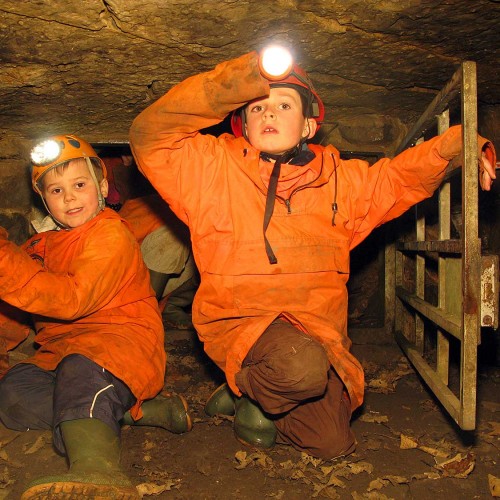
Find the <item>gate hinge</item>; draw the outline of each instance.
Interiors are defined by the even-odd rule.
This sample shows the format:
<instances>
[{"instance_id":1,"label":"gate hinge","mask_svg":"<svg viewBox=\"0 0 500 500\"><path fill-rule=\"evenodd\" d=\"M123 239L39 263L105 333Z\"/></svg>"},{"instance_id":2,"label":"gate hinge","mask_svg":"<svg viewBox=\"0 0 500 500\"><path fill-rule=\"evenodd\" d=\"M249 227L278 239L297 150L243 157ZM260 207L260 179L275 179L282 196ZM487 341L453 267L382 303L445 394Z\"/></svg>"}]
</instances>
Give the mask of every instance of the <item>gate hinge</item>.
<instances>
[{"instance_id":1,"label":"gate hinge","mask_svg":"<svg viewBox=\"0 0 500 500\"><path fill-rule=\"evenodd\" d=\"M499 325L499 269L499 255L483 255L481 258L481 327L490 327L497 329Z\"/></svg>"}]
</instances>

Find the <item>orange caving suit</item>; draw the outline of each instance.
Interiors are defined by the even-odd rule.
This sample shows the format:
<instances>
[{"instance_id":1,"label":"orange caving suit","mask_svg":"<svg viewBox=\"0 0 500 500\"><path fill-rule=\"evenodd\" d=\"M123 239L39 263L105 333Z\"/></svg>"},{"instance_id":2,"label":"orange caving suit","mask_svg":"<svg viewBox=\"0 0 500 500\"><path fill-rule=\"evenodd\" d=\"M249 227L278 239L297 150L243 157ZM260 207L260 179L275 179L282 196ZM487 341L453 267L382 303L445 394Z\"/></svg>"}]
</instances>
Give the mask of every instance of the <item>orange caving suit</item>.
<instances>
[{"instance_id":1,"label":"orange caving suit","mask_svg":"<svg viewBox=\"0 0 500 500\"><path fill-rule=\"evenodd\" d=\"M160 227L166 224L164 215L170 211L169 207L165 203L158 195L154 194L146 196L130 199L126 201L120 211L120 216L126 220L129 224L131 229L139 244L143 243L144 238Z\"/></svg>"},{"instance_id":2,"label":"orange caving suit","mask_svg":"<svg viewBox=\"0 0 500 500\"><path fill-rule=\"evenodd\" d=\"M34 316L36 334L35 341L41 346L34 355L25 361L46 370L54 370L62 359L71 354L79 354L87 357L119 378L127 385L138 401L131 411L135 419L141 416L140 405L144 400L155 397L163 387L166 364L163 327L156 299L150 285L148 272L142 260L140 249L126 222L112 210L106 209L90 221L75 229L43 232L32 237L20 248L7 240L5 230L0 230L0 299ZM9 348L15 347L23 338L9 339Z\"/></svg>"},{"instance_id":3,"label":"orange caving suit","mask_svg":"<svg viewBox=\"0 0 500 500\"><path fill-rule=\"evenodd\" d=\"M208 354L225 373L231 389L241 395L234 378L250 348L271 323L280 315L324 345L333 366L347 388L353 409L362 404L364 387L363 368L350 352L351 343L347 335L347 281L349 277L349 251L367 237L374 228L400 215L416 203L430 196L441 182L450 158L461 151L461 132L459 127L404 152L393 159L382 159L372 166L361 160L342 160L334 146L309 145L317 157L304 167L282 166L274 211L266 235L279 263L271 265L266 254L263 235L263 223L268 181L272 165L260 159L259 152L244 139L225 134L218 137L201 134L200 130L220 123L229 113L252 100L269 94L269 83L259 74L257 53L252 53L220 64L214 70L188 78L147 108L134 120L131 130L131 144L138 166L180 219L189 225L195 259L201 275L201 283L193 304L193 322ZM333 226L332 203L338 206Z\"/></svg>"}]
</instances>

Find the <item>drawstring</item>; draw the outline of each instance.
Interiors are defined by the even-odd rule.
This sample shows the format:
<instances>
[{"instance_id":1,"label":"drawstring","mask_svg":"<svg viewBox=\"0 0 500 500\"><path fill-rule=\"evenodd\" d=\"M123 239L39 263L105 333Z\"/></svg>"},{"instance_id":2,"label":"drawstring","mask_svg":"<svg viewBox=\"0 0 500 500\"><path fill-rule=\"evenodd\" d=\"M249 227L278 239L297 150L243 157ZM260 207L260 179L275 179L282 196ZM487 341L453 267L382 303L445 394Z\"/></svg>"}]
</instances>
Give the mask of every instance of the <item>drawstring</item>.
<instances>
[{"instance_id":1,"label":"drawstring","mask_svg":"<svg viewBox=\"0 0 500 500\"><path fill-rule=\"evenodd\" d=\"M262 152L260 154L261 159L268 162L275 159L275 163L269 180L263 224L263 233L266 251L268 258L270 264L277 264L277 259L267 238L266 232L273 214L277 191L277 187L282 163L289 163L293 165L305 165L311 161L316 155L308 148L306 144L301 142L297 146L280 155Z\"/></svg>"},{"instance_id":2,"label":"drawstring","mask_svg":"<svg viewBox=\"0 0 500 500\"><path fill-rule=\"evenodd\" d=\"M277 264L277 259L267 238L266 233L269 224L273 213L276 195L278 181L281 169L282 161L280 157L275 163L270 177L267 194L263 225L263 232L266 252L270 264Z\"/></svg>"},{"instance_id":3,"label":"drawstring","mask_svg":"<svg viewBox=\"0 0 500 500\"><path fill-rule=\"evenodd\" d=\"M331 155L334 165L334 200L332 204L332 226L336 226L335 222L335 218L338 211L337 198L337 166L334 155L332 153Z\"/></svg>"}]
</instances>

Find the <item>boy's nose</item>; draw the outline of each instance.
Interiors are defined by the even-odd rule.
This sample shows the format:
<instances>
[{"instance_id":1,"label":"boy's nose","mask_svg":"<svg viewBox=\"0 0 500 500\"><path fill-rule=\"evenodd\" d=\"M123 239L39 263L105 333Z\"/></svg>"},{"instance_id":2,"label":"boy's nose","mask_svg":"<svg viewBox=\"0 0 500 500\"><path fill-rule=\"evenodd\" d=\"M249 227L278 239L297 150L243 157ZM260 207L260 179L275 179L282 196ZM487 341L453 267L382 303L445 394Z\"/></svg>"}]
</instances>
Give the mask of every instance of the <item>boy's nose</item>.
<instances>
[{"instance_id":1,"label":"boy's nose","mask_svg":"<svg viewBox=\"0 0 500 500\"><path fill-rule=\"evenodd\" d=\"M66 191L65 194L64 198L65 202L71 201L75 199L75 193L74 195L73 191Z\"/></svg>"}]
</instances>

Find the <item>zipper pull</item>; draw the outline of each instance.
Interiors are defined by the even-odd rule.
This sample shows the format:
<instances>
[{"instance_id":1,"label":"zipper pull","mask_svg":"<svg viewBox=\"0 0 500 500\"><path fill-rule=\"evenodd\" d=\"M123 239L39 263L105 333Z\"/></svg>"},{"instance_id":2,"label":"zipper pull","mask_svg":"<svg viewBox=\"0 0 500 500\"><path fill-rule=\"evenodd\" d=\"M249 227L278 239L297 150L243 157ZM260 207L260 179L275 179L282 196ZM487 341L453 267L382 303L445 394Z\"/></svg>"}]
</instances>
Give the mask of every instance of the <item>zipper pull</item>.
<instances>
[{"instance_id":1,"label":"zipper pull","mask_svg":"<svg viewBox=\"0 0 500 500\"><path fill-rule=\"evenodd\" d=\"M285 202L285 204L287 208L287 213L290 214L291 214L291 206L290 199L286 199Z\"/></svg>"},{"instance_id":2,"label":"zipper pull","mask_svg":"<svg viewBox=\"0 0 500 500\"><path fill-rule=\"evenodd\" d=\"M338 211L338 206L336 202L335 202L333 203L332 204L332 213L333 211L332 220L332 226L335 226L335 217Z\"/></svg>"}]
</instances>

